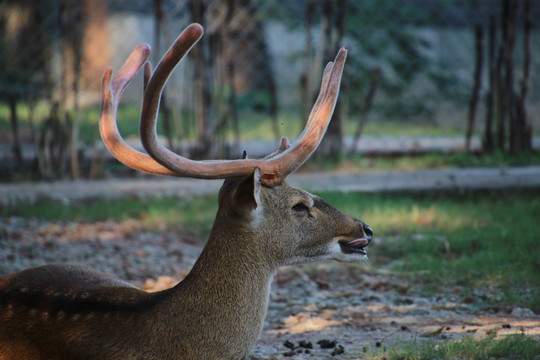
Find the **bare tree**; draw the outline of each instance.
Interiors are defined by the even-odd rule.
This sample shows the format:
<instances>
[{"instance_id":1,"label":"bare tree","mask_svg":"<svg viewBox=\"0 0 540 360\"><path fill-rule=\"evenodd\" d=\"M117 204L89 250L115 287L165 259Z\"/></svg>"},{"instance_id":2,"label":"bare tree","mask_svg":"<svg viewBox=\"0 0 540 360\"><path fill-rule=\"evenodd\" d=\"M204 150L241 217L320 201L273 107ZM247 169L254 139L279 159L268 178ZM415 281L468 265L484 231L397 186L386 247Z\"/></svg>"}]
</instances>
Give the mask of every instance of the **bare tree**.
<instances>
[{"instance_id":1,"label":"bare tree","mask_svg":"<svg viewBox=\"0 0 540 360\"><path fill-rule=\"evenodd\" d=\"M215 103L218 120L215 129L215 135L220 139L221 151L224 156L229 156L231 152L227 140L227 128L232 127L234 138L233 152L239 152L240 137L239 118L237 103L237 93L235 85L236 69L235 58L238 54L234 43L237 32L233 26L233 21L234 15L237 10L237 0L228 0L224 3L220 3L214 4L214 15L212 18L212 26L216 30L209 36L214 54L214 71L216 79L219 84L215 96Z\"/></svg>"},{"instance_id":2,"label":"bare tree","mask_svg":"<svg viewBox=\"0 0 540 360\"><path fill-rule=\"evenodd\" d=\"M532 125L527 115L526 106L526 100L528 92L528 84L530 75L531 55L531 48L530 44L532 23L531 14L531 0L524 1L524 15L525 19L524 23L523 52L523 71L520 83L520 91L516 99L516 117L511 127L511 131L510 152L515 153L532 150Z\"/></svg>"},{"instance_id":3,"label":"bare tree","mask_svg":"<svg viewBox=\"0 0 540 360\"><path fill-rule=\"evenodd\" d=\"M206 156L210 152L212 140L211 125L212 93L211 87L212 72L210 48L208 42L203 38L198 46L194 47L192 51L194 82L194 96L195 102L194 109L197 138L197 148L194 155L200 157ZM192 22L204 25L207 5L205 0L190 0L189 4Z\"/></svg>"},{"instance_id":4,"label":"bare tree","mask_svg":"<svg viewBox=\"0 0 540 360\"><path fill-rule=\"evenodd\" d=\"M306 19L305 30L306 34L304 58L303 70L300 79L302 106L302 118L307 118L309 114L312 98L315 91L313 88L314 84L313 65L313 34L312 30L314 19L314 15L316 7L316 0L309 0L306 6Z\"/></svg>"},{"instance_id":5,"label":"bare tree","mask_svg":"<svg viewBox=\"0 0 540 360\"><path fill-rule=\"evenodd\" d=\"M483 147L484 151L491 152L495 149L495 143L493 129L493 125L495 97L497 93L497 88L496 63L495 48L496 50L496 36L495 19L491 16L489 21L488 42L488 59L489 87L486 96L486 108L485 129L483 141Z\"/></svg>"},{"instance_id":6,"label":"bare tree","mask_svg":"<svg viewBox=\"0 0 540 360\"><path fill-rule=\"evenodd\" d=\"M373 70L370 83L370 86L364 100L364 104L360 115L358 120L357 128L354 135L351 147L349 151L349 155L351 156L355 154L357 149L358 143L365 127L367 123L369 114L370 113L375 95L379 81L381 71L380 67Z\"/></svg>"},{"instance_id":7,"label":"bare tree","mask_svg":"<svg viewBox=\"0 0 540 360\"><path fill-rule=\"evenodd\" d=\"M516 1L504 0L501 14L503 24L502 43L503 79L503 86L498 87L501 94L501 99L504 111L501 111L501 120L500 148L505 149L507 145L507 130L515 120L514 68L514 61L513 56L515 47L517 8L518 5Z\"/></svg>"},{"instance_id":8,"label":"bare tree","mask_svg":"<svg viewBox=\"0 0 540 360\"><path fill-rule=\"evenodd\" d=\"M36 152L40 176L45 179L53 179L62 176L65 172L70 130L64 121L60 104L56 102L52 104L49 117L45 119L41 125L37 142Z\"/></svg>"},{"instance_id":9,"label":"bare tree","mask_svg":"<svg viewBox=\"0 0 540 360\"><path fill-rule=\"evenodd\" d=\"M22 153L22 149L19 131L19 123L17 111L17 97L12 95L7 97L10 111L10 120L12 135L12 149L17 163L17 167L21 169L25 169L25 165Z\"/></svg>"},{"instance_id":10,"label":"bare tree","mask_svg":"<svg viewBox=\"0 0 540 360\"><path fill-rule=\"evenodd\" d=\"M324 48L323 54L326 59L330 59L340 46L343 40L344 32L344 26L346 7L346 0L325 0L323 4L323 17L322 21L323 37L322 45ZM330 156L335 158L340 155L343 147L342 113L340 104L338 103L334 111L333 120L330 124L327 131L328 132L321 145L324 151ZM342 86L346 87L346 80Z\"/></svg>"},{"instance_id":11,"label":"bare tree","mask_svg":"<svg viewBox=\"0 0 540 360\"><path fill-rule=\"evenodd\" d=\"M60 112L64 116L63 126L70 132L70 136L67 138L69 151L69 160L72 178L76 179L80 177L78 140L79 142L80 112L79 99L78 95L80 87L82 58L83 54L83 39L85 27L85 21L84 10L85 2L74 0L62 0L60 4L59 19L59 24L62 52L62 85L61 108Z\"/></svg>"},{"instance_id":12,"label":"bare tree","mask_svg":"<svg viewBox=\"0 0 540 360\"><path fill-rule=\"evenodd\" d=\"M501 151L517 154L524 151L532 150L532 126L527 117L526 102L530 69L530 39L531 19L530 0L522 2L509 0L502 0L501 13L501 38L496 63L490 65L490 92L487 98L488 114L486 118L486 133L484 141L484 147L486 151L491 151L493 147L490 139L493 107L492 101L496 102L497 115L496 120L496 136L495 147ZM524 19L524 38L523 49L524 54L523 73L519 85L519 94L515 87L516 81L514 75L516 71L515 53L518 16L520 8L523 9ZM494 25L490 25L489 46L490 56L494 50L495 36Z\"/></svg>"},{"instance_id":13,"label":"bare tree","mask_svg":"<svg viewBox=\"0 0 540 360\"><path fill-rule=\"evenodd\" d=\"M156 54L161 54L161 36L167 34L167 16L163 4L163 0L154 0L154 45ZM160 112L162 116L162 121L164 133L167 140L168 147L172 150L174 150L174 146L173 135L174 133L172 117L172 111L168 100L167 91L164 91L161 96L160 103L161 103Z\"/></svg>"},{"instance_id":14,"label":"bare tree","mask_svg":"<svg viewBox=\"0 0 540 360\"><path fill-rule=\"evenodd\" d=\"M477 105L480 95L480 88L482 80L483 55L484 37L483 30L481 26L475 26L475 60L473 88L469 104L468 122L467 125L465 146L466 150L470 151L472 133L474 129Z\"/></svg>"}]
</instances>

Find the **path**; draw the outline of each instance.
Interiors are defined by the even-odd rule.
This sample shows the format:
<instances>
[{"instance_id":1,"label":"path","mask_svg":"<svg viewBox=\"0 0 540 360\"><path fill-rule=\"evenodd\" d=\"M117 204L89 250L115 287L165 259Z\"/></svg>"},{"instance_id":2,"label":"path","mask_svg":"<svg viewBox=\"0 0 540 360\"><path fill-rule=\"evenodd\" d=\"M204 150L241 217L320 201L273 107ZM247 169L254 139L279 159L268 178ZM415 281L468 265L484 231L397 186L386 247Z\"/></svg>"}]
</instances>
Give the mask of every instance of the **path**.
<instances>
[{"instance_id":1,"label":"path","mask_svg":"<svg viewBox=\"0 0 540 360\"><path fill-rule=\"evenodd\" d=\"M352 191L369 192L447 190L478 189L499 189L516 187L525 188L540 187L540 166L522 167L441 169L363 173L339 172L299 172L291 175L287 180L293 185L313 191L335 190L346 192ZM67 181L0 184L0 206L15 203L31 203L43 199L49 199L67 202L97 198L116 198L126 196L137 197L162 196L175 196L182 197L217 193L222 181L214 180L183 179L160 177L137 177L130 179L114 179L90 181Z\"/></svg>"}]
</instances>

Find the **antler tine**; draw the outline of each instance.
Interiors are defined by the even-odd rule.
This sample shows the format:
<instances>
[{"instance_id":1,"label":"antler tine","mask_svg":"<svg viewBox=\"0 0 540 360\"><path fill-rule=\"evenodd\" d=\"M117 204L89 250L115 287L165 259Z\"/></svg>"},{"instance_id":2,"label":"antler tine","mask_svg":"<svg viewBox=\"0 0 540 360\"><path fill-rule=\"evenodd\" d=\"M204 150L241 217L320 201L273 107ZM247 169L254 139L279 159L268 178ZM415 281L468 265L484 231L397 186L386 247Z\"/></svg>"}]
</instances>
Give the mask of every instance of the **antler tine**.
<instances>
[{"instance_id":1,"label":"antler tine","mask_svg":"<svg viewBox=\"0 0 540 360\"><path fill-rule=\"evenodd\" d=\"M307 131L312 127L317 114L319 110L325 94L328 87L328 85L334 64L332 62L328 63L323 72L323 76L322 78L320 90L318 95L316 101L311 110L305 127L302 133L298 138L302 138Z\"/></svg>"},{"instance_id":2,"label":"antler tine","mask_svg":"<svg viewBox=\"0 0 540 360\"><path fill-rule=\"evenodd\" d=\"M164 167L147 155L136 150L127 145L120 134L116 122L119 100L124 89L133 78L149 56L150 48L148 44L141 44L135 48L117 74L112 79L112 69L108 68L104 75L102 85L102 99L99 124L100 133L105 145L115 158L124 164L132 168L156 174L165 175L174 175L174 172Z\"/></svg>"},{"instance_id":3,"label":"antler tine","mask_svg":"<svg viewBox=\"0 0 540 360\"><path fill-rule=\"evenodd\" d=\"M289 149L291 145L287 137L282 137L280 141L280 144L277 150L261 159L265 160L268 160L273 158L280 154Z\"/></svg>"},{"instance_id":4,"label":"antler tine","mask_svg":"<svg viewBox=\"0 0 540 360\"><path fill-rule=\"evenodd\" d=\"M152 67L149 61L144 64L143 77L143 91L146 91L147 86L152 74Z\"/></svg>"},{"instance_id":5,"label":"antler tine","mask_svg":"<svg viewBox=\"0 0 540 360\"><path fill-rule=\"evenodd\" d=\"M145 91L141 113L140 128L141 141L143 146L150 156L165 167L171 170L175 176L180 176L202 178L208 178L208 177L189 170L196 161L192 161L178 155L170 151L160 144L156 131L159 106L162 92L166 83L172 72L181 60L198 41L202 36L204 31L201 25L197 24L190 24L180 35L173 44L167 51L157 66L154 72L148 80L145 80ZM181 164L171 163L170 159L175 159Z\"/></svg>"}]
</instances>

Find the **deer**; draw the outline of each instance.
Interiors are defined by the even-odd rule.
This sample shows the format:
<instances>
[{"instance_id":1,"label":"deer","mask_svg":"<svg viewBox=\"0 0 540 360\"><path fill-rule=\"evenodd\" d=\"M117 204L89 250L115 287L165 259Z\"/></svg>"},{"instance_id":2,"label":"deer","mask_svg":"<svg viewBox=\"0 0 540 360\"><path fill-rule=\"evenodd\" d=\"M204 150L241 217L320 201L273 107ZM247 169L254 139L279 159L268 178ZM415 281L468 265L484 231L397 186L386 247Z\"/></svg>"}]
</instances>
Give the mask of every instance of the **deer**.
<instances>
[{"instance_id":1,"label":"deer","mask_svg":"<svg viewBox=\"0 0 540 360\"><path fill-rule=\"evenodd\" d=\"M153 174L202 179L224 179L218 198L218 210L207 242L189 274L173 288L157 292L147 292L115 277L81 265L53 264L23 270L0 278L0 360L116 359L247 359L262 330L269 300L271 283L279 267L329 259L347 262L367 259L366 248L374 237L371 228L363 222L344 214L319 197L289 185L285 178L304 163L318 146L326 130L336 104L347 50L340 49L334 61L329 63L323 72L321 89L302 133L293 144L284 137L275 152L261 159L192 160L168 150L159 141L156 128L160 98L166 82L175 67L204 34L200 24L190 24L179 36L153 71L147 60L151 49L146 43L137 46L113 78L111 67L106 70L103 78L100 129L102 140L117 160L134 169ZM116 125L117 109L122 92L139 70L144 67L144 90L140 122L140 135L145 153L130 147L123 140Z\"/></svg>"}]
</instances>

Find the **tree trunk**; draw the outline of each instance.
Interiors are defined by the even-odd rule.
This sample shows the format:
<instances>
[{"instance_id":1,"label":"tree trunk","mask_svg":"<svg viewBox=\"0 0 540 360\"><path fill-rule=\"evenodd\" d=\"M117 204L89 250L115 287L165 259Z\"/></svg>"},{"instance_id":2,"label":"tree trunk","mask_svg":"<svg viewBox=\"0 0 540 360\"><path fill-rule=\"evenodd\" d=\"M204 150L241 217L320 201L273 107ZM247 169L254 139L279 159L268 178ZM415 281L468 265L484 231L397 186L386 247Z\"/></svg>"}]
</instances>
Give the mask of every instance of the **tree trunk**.
<instances>
[{"instance_id":1,"label":"tree trunk","mask_svg":"<svg viewBox=\"0 0 540 360\"><path fill-rule=\"evenodd\" d=\"M530 74L530 64L531 56L530 39L532 23L531 16L531 0L526 0L524 3L524 13L525 17L524 28L524 38L523 49L524 53L523 74L520 83L520 93L516 102L516 116L515 133L513 139L515 143L511 144L511 152L513 149L513 153L518 153L532 150L532 126L527 116L526 105L526 99L528 91L528 85Z\"/></svg>"},{"instance_id":2,"label":"tree trunk","mask_svg":"<svg viewBox=\"0 0 540 360\"><path fill-rule=\"evenodd\" d=\"M173 134L174 132L172 124L171 110L168 102L167 89L165 88L162 93L160 101L160 107L159 112L161 116L161 122L164 134L167 141L167 145L170 150L174 152L174 147ZM154 0L154 54L159 61L162 52L161 49L161 34L165 33L164 24L166 16L165 10L163 8L163 0Z\"/></svg>"},{"instance_id":3,"label":"tree trunk","mask_svg":"<svg viewBox=\"0 0 540 360\"><path fill-rule=\"evenodd\" d=\"M505 60L505 72L504 87L506 88L505 95L505 106L507 113L508 126L510 134L509 139L509 149L511 153L517 153L516 145L518 141L518 133L517 129L518 125L516 99L517 101L517 95L514 90L514 55L516 32L517 9L518 5L516 1L505 0L505 23L504 25L506 29Z\"/></svg>"},{"instance_id":4,"label":"tree trunk","mask_svg":"<svg viewBox=\"0 0 540 360\"><path fill-rule=\"evenodd\" d=\"M467 126L465 146L467 151L470 151L472 133L474 129L474 126L478 101L480 93L480 88L482 80L483 54L483 30L481 26L477 26L475 29L475 57L476 59L474 71L474 77L473 88L469 105L468 122Z\"/></svg>"},{"instance_id":5,"label":"tree trunk","mask_svg":"<svg viewBox=\"0 0 540 360\"><path fill-rule=\"evenodd\" d=\"M199 41L198 45L193 47L191 51L192 57L194 80L194 109L197 144L194 155L197 157L206 157L211 149L211 142L212 138L210 128L211 93L210 80L212 76L212 70L210 58L206 53L207 41L204 37ZM206 5L204 0L190 0L191 21L199 23L204 25Z\"/></svg>"},{"instance_id":6,"label":"tree trunk","mask_svg":"<svg viewBox=\"0 0 540 360\"><path fill-rule=\"evenodd\" d=\"M505 106L504 95L503 72L502 73L503 65L503 45L499 43L499 48L495 67L495 71L496 97L497 108L496 127L496 147L499 151L504 152L506 147L505 145L506 141L505 126L506 120L506 110Z\"/></svg>"},{"instance_id":7,"label":"tree trunk","mask_svg":"<svg viewBox=\"0 0 540 360\"><path fill-rule=\"evenodd\" d=\"M8 97L8 103L10 111L10 119L12 135L12 148L15 159L17 164L16 165L19 170L24 170L25 166L21 145L18 122L17 107L17 99L14 97Z\"/></svg>"},{"instance_id":8,"label":"tree trunk","mask_svg":"<svg viewBox=\"0 0 540 360\"><path fill-rule=\"evenodd\" d=\"M229 61L227 68L227 77L229 85L229 95L227 101L227 112L232 120L232 124L234 136L234 151L235 153L240 151L240 133L239 118L237 104L237 100L236 91L234 85L235 69L235 65L233 61Z\"/></svg>"},{"instance_id":9,"label":"tree trunk","mask_svg":"<svg viewBox=\"0 0 540 360\"><path fill-rule=\"evenodd\" d=\"M83 50L83 40L86 20L85 15L85 5L86 1L68 0L64 0L60 3L59 20L59 26L61 39L62 55L62 68L63 72L62 81L62 94L61 115L58 116L65 119L63 126L66 129L70 128L69 136L66 140L65 146L68 151L69 165L71 172L71 177L75 179L80 178L79 155L78 147L79 135L79 125L80 119L78 94L80 86L82 58ZM63 169L65 164L57 164L59 169ZM63 157L59 157L58 160L63 161ZM55 175L63 175L62 171Z\"/></svg>"},{"instance_id":10,"label":"tree trunk","mask_svg":"<svg viewBox=\"0 0 540 360\"><path fill-rule=\"evenodd\" d=\"M526 105L526 98L528 91L528 84L530 68L530 42L531 20L530 0L522 2L507 0L503 0L501 10L502 34L495 70L494 82L497 89L497 108L498 112L497 133L497 148L501 151L509 151L512 155L532 149L532 128L530 122L527 118ZM515 83L514 74L514 56L517 26L518 12L520 4L524 4L524 41L523 45L524 57L523 72L518 92L514 88Z\"/></svg>"},{"instance_id":11,"label":"tree trunk","mask_svg":"<svg viewBox=\"0 0 540 360\"><path fill-rule=\"evenodd\" d=\"M323 11L324 15L323 20L324 37L326 37L325 43L325 58L332 61L343 39L344 32L345 0L325 0L323 7ZM333 116L321 145L323 150L331 157L338 159L343 148L343 136L341 110L340 102L338 102L335 107ZM342 82L342 91L346 82Z\"/></svg>"},{"instance_id":12,"label":"tree trunk","mask_svg":"<svg viewBox=\"0 0 540 360\"><path fill-rule=\"evenodd\" d=\"M489 89L486 98L486 108L485 131L483 142L483 150L487 152L492 152L495 147L495 142L493 136L494 101L495 94L497 94L496 70L495 51L496 36L495 25L495 21L493 17L491 17L489 23L488 48L489 84Z\"/></svg>"},{"instance_id":13,"label":"tree trunk","mask_svg":"<svg viewBox=\"0 0 540 360\"><path fill-rule=\"evenodd\" d=\"M276 87L274 70L272 66L272 61L264 35L264 27L261 21L258 19L256 2L252 0L244 0L242 5L248 13L249 18L254 19L252 22L252 34L251 39L254 43L256 57L253 58L254 64L258 71L256 86L268 94L269 103L265 104L264 109L267 114L270 115L273 134L276 141L279 141L280 135L278 112L277 88Z\"/></svg>"},{"instance_id":14,"label":"tree trunk","mask_svg":"<svg viewBox=\"0 0 540 360\"><path fill-rule=\"evenodd\" d=\"M350 156L354 155L356 152L359 140L367 123L368 117L371 110L374 98L377 88L380 76L381 68L375 68L372 73L369 90L364 100L364 105L361 113L359 119L357 128L353 138L352 144L349 153Z\"/></svg>"},{"instance_id":15,"label":"tree trunk","mask_svg":"<svg viewBox=\"0 0 540 360\"><path fill-rule=\"evenodd\" d=\"M502 151L506 151L508 142L507 129L511 126L512 118L513 86L513 61L512 57L513 43L513 33L512 24L516 22L512 20L513 1L509 0L502 0L501 14L502 34L498 57L498 82L500 85L498 89L499 115L497 133L498 148Z\"/></svg>"},{"instance_id":16,"label":"tree trunk","mask_svg":"<svg viewBox=\"0 0 540 360\"><path fill-rule=\"evenodd\" d=\"M71 130L69 142L70 161L71 175L73 179L77 179L81 178L79 160L79 149L78 144L79 140L80 118L79 90L80 90L82 58L83 51L82 42L84 27L84 11L83 6L79 5L76 12L77 29L76 30L77 34L73 42L74 56L73 68L74 76L72 87L74 100L73 109L73 115L71 125Z\"/></svg>"},{"instance_id":17,"label":"tree trunk","mask_svg":"<svg viewBox=\"0 0 540 360\"><path fill-rule=\"evenodd\" d=\"M233 54L222 48L222 52L226 57L226 63L225 76L227 88L229 92L227 102L227 113L232 120L232 125L234 136L234 146L233 153L240 153L240 131L236 89L234 82L236 74ZM234 36L231 24L236 8L236 0L228 0L224 31L224 40L221 45L227 46L234 41Z\"/></svg>"},{"instance_id":18,"label":"tree trunk","mask_svg":"<svg viewBox=\"0 0 540 360\"><path fill-rule=\"evenodd\" d=\"M305 27L306 37L304 58L303 71L300 78L302 109L302 118L307 120L312 106L313 96L313 78L312 74L313 60L313 37L312 32L313 20L316 4L315 0L310 0L306 7L306 22Z\"/></svg>"}]
</instances>

